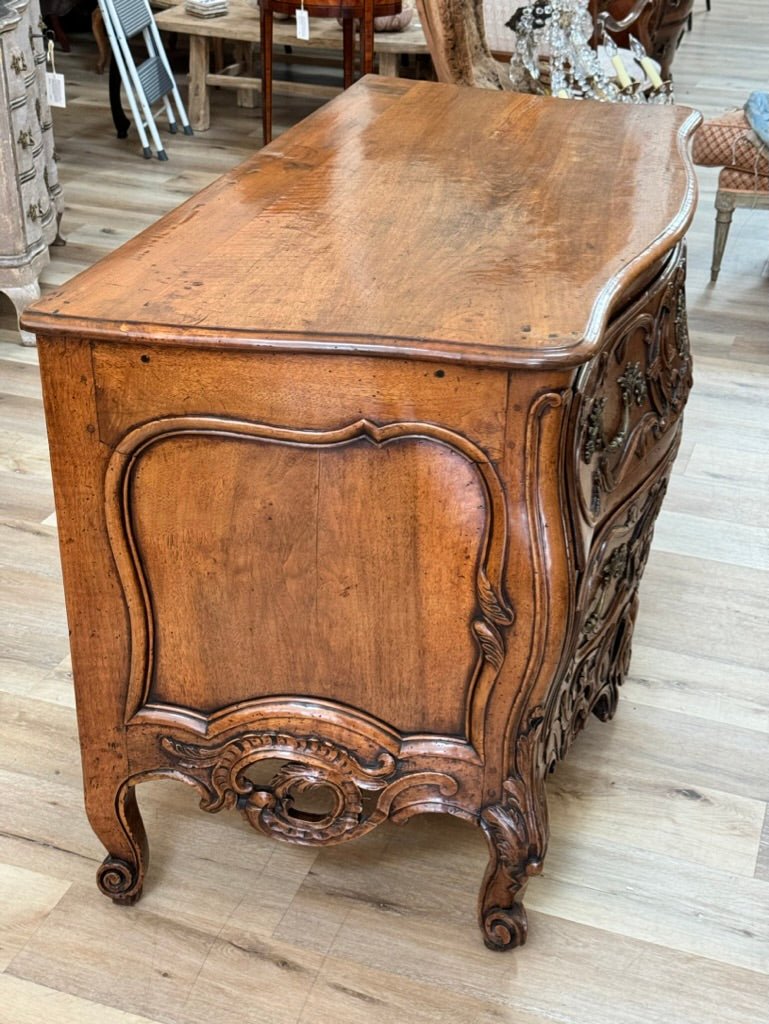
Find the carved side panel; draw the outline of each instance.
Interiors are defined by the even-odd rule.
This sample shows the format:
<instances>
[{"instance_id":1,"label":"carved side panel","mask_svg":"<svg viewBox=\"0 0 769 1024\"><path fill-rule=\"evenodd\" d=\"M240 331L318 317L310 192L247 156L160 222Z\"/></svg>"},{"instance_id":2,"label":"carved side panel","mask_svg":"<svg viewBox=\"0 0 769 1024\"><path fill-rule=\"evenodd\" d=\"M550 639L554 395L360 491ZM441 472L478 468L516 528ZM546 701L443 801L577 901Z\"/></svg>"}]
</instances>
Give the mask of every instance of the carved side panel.
<instances>
[{"instance_id":1,"label":"carved side panel","mask_svg":"<svg viewBox=\"0 0 769 1024\"><path fill-rule=\"evenodd\" d=\"M682 258L665 272L658 283L624 315L613 329L614 340L581 380L582 408L574 450L576 490L584 523L592 527L619 505L658 462L666 444L671 442L693 381L685 305L685 262Z\"/></svg>"}]
</instances>

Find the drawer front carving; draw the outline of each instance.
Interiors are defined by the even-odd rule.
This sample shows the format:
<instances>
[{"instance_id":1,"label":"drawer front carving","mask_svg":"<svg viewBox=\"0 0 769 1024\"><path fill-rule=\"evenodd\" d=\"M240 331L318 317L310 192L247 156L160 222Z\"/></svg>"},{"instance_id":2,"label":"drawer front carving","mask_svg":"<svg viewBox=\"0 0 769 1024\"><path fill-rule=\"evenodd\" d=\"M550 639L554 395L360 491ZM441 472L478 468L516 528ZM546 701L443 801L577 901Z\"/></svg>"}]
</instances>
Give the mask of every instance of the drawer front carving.
<instances>
[{"instance_id":1,"label":"drawer front carving","mask_svg":"<svg viewBox=\"0 0 769 1024\"><path fill-rule=\"evenodd\" d=\"M579 387L584 397L574 453L578 496L583 520L592 526L606 517L651 471L672 439L692 383L690 353L684 295L685 263L675 259L654 286L621 317L612 330L613 339L594 367L590 367Z\"/></svg>"},{"instance_id":2,"label":"drawer front carving","mask_svg":"<svg viewBox=\"0 0 769 1024\"><path fill-rule=\"evenodd\" d=\"M21 195L21 206L24 224L24 232L28 246L41 241L46 227L54 217L54 211L49 198L43 187L42 176L35 167L30 167L20 175Z\"/></svg>"},{"instance_id":3,"label":"drawer front carving","mask_svg":"<svg viewBox=\"0 0 769 1024\"><path fill-rule=\"evenodd\" d=\"M29 71L29 67L26 56L19 48L12 51L9 63L12 72L17 78L21 78Z\"/></svg>"},{"instance_id":4,"label":"drawer front carving","mask_svg":"<svg viewBox=\"0 0 769 1024\"><path fill-rule=\"evenodd\" d=\"M576 648L572 662L551 702L546 737L545 763L551 771L565 754L571 742L583 727L591 710L604 721L613 716L618 698L618 689L625 677L629 665L633 630L638 604L638 590L652 542L654 525L665 495L672 463L677 451L678 429L674 445L663 466L656 471L647 485L617 512L597 536L578 590L575 622Z\"/></svg>"},{"instance_id":5,"label":"drawer front carving","mask_svg":"<svg viewBox=\"0 0 769 1024\"><path fill-rule=\"evenodd\" d=\"M35 139L30 129L21 129L19 132L16 140L18 145L24 150L31 149L35 146Z\"/></svg>"},{"instance_id":6,"label":"drawer front carving","mask_svg":"<svg viewBox=\"0 0 769 1024\"><path fill-rule=\"evenodd\" d=\"M470 721L479 721L505 655L504 631L514 620L501 586L506 539L504 496L495 468L480 449L461 435L430 424L357 422L334 431L302 431L217 419L180 418L154 422L128 435L111 461L106 487L110 537L128 603L132 630L130 715L144 705L189 708L207 712L272 695L294 694L358 705L402 733L425 732L467 737Z\"/></svg>"}]
</instances>

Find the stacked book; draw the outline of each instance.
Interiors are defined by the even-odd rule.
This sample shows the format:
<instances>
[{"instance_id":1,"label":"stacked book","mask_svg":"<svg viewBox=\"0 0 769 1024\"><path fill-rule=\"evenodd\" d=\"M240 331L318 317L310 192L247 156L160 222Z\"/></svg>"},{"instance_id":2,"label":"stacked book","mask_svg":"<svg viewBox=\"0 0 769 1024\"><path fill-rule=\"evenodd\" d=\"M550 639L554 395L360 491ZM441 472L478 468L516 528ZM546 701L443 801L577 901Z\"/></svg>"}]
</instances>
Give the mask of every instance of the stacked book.
<instances>
[{"instance_id":1,"label":"stacked book","mask_svg":"<svg viewBox=\"0 0 769 1024\"><path fill-rule=\"evenodd\" d=\"M202 18L210 18L222 16L228 13L228 4L229 0L185 0L185 12L191 15Z\"/></svg>"}]
</instances>

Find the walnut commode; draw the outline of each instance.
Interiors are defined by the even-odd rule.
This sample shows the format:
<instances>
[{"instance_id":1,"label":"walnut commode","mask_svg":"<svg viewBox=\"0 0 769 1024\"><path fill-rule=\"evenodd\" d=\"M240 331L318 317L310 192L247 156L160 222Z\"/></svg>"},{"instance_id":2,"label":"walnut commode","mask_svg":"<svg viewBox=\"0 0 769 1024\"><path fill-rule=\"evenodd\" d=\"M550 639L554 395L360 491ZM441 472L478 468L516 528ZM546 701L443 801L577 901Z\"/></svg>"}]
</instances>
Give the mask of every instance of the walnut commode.
<instances>
[{"instance_id":1,"label":"walnut commode","mask_svg":"<svg viewBox=\"0 0 769 1024\"><path fill-rule=\"evenodd\" d=\"M69 618L88 816L109 854L98 874L101 890L120 903L138 899L147 865L147 844L134 793L142 780L168 776L196 787L204 810L238 809L256 830L289 842L322 845L359 837L387 819L400 824L419 812L449 812L481 826L491 852L478 908L485 943L500 950L524 942L527 918L519 900L529 877L541 871L549 836L544 781L590 713L611 717L628 663L641 577L677 448L692 373L685 310L683 237L696 201L686 143L698 116L679 108L630 109L368 77L149 230L27 312L26 325L38 334Z\"/></svg>"}]
</instances>

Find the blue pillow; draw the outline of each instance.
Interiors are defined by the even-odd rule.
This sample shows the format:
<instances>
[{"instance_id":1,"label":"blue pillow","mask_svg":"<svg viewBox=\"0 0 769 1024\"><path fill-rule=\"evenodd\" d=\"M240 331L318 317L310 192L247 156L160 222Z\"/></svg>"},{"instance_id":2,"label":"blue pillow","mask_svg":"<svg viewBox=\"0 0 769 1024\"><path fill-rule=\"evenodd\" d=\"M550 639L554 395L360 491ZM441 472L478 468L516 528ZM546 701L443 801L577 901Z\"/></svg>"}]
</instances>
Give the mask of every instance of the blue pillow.
<instances>
[{"instance_id":1,"label":"blue pillow","mask_svg":"<svg viewBox=\"0 0 769 1024\"><path fill-rule=\"evenodd\" d=\"M744 109L751 128L765 145L769 146L769 92L761 91L754 91L750 95Z\"/></svg>"}]
</instances>

